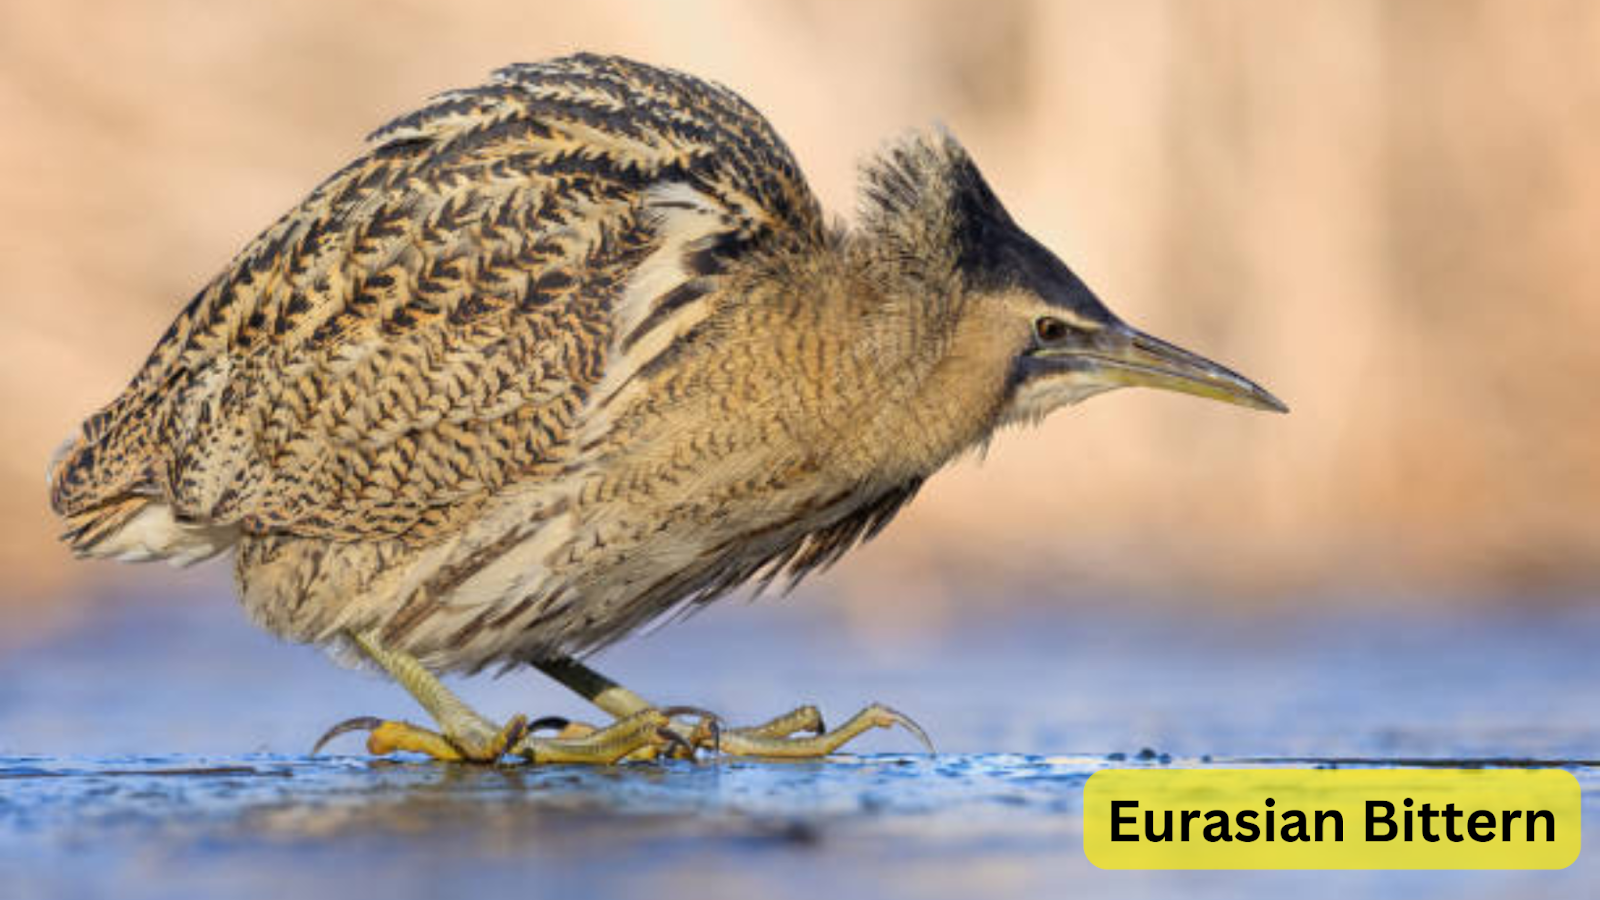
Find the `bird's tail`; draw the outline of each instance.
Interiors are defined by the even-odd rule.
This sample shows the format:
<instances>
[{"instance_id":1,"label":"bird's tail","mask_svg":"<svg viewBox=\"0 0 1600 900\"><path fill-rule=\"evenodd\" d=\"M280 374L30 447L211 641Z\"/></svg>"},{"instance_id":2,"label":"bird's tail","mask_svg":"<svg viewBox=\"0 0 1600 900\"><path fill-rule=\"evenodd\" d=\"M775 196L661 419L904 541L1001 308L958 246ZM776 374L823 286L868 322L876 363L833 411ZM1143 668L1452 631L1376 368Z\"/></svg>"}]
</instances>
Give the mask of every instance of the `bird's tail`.
<instances>
[{"instance_id":1,"label":"bird's tail","mask_svg":"<svg viewBox=\"0 0 1600 900\"><path fill-rule=\"evenodd\" d=\"M231 548L239 538L236 524L195 522L176 514L171 503L150 477L142 447L109 441L93 418L81 432L63 444L53 456L48 469L51 504L66 526L60 537L77 556L136 561L163 559L181 567L205 559Z\"/></svg>"},{"instance_id":2,"label":"bird's tail","mask_svg":"<svg viewBox=\"0 0 1600 900\"><path fill-rule=\"evenodd\" d=\"M107 457L95 435L95 420L91 419L83 428L63 442L52 455L47 468L47 478L52 509L63 519L65 527L60 537L78 556L115 555L97 551L114 535L121 531L150 504L152 497L123 490L106 490L108 473L102 457Z\"/></svg>"},{"instance_id":3,"label":"bird's tail","mask_svg":"<svg viewBox=\"0 0 1600 900\"><path fill-rule=\"evenodd\" d=\"M83 511L63 516L65 527L60 537L76 555L84 557L123 557L128 552L114 538L125 531L130 524L151 505L151 498L132 495L125 495L112 501L91 507Z\"/></svg>"}]
</instances>

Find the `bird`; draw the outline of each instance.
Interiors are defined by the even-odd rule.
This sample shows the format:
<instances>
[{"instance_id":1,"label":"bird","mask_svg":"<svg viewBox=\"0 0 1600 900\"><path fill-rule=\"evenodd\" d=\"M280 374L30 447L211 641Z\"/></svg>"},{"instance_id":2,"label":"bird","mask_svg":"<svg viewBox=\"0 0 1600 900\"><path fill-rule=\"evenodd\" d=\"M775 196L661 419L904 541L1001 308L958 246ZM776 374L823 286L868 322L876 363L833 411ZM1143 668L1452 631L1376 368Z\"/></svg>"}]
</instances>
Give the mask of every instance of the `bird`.
<instances>
[{"instance_id":1,"label":"bird","mask_svg":"<svg viewBox=\"0 0 1600 900\"><path fill-rule=\"evenodd\" d=\"M906 133L863 162L855 221L827 218L791 151L762 114L732 90L685 73L615 56L584 53L500 68L480 84L439 94L370 134L362 153L244 247L180 312L121 394L86 420L49 461L50 501L77 556L186 565L231 553L237 596L251 621L273 634L388 673L431 715L432 727L366 715L338 724L323 737L365 731L370 753L413 752L452 762L604 763L715 752L758 757L824 757L871 728L901 726L929 742L911 718L875 703L832 731L810 705L741 729L698 707L660 707L588 666L587 657L646 625L746 587L798 582L879 533L938 470L996 436L1110 389L1144 385L1281 413L1285 405L1246 377L1123 323L1063 261L1015 223L963 146L942 126ZM440 675L526 665L555 678L610 718L600 725L549 717L491 722L441 683Z\"/></svg>"}]
</instances>

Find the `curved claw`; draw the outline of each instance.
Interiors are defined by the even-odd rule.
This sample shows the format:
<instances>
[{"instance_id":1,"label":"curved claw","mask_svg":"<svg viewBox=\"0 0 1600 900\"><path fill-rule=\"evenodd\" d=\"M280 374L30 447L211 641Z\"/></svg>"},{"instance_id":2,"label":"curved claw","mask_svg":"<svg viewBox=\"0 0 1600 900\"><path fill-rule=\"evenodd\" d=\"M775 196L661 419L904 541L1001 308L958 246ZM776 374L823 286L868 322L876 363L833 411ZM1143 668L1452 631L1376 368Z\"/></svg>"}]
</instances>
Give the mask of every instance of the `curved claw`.
<instances>
[{"instance_id":1,"label":"curved claw","mask_svg":"<svg viewBox=\"0 0 1600 900\"><path fill-rule=\"evenodd\" d=\"M524 733L528 735L544 730L559 732L563 731L572 724L570 719L560 716L546 716L534 720L526 725Z\"/></svg>"},{"instance_id":2,"label":"curved claw","mask_svg":"<svg viewBox=\"0 0 1600 900\"><path fill-rule=\"evenodd\" d=\"M667 750L667 756L674 757L681 753L684 758L692 759L694 754L694 747L686 740L669 727L662 726L655 730L656 736L662 740Z\"/></svg>"},{"instance_id":3,"label":"curved claw","mask_svg":"<svg viewBox=\"0 0 1600 900\"><path fill-rule=\"evenodd\" d=\"M713 754L721 755L722 729L720 722L715 719L706 719L697 725L694 733L691 737L692 742L708 741ZM705 728L704 734L700 731Z\"/></svg>"},{"instance_id":4,"label":"curved claw","mask_svg":"<svg viewBox=\"0 0 1600 900\"><path fill-rule=\"evenodd\" d=\"M686 738L687 743L694 748L707 748L716 754L721 754L723 728L720 719L714 716L702 717L689 732Z\"/></svg>"},{"instance_id":5,"label":"curved claw","mask_svg":"<svg viewBox=\"0 0 1600 900\"><path fill-rule=\"evenodd\" d=\"M344 734L356 731L371 731L383 725L383 720L372 716L361 716L348 719L333 726L318 739L310 751L311 755L317 755L325 745L335 738Z\"/></svg>"},{"instance_id":6,"label":"curved claw","mask_svg":"<svg viewBox=\"0 0 1600 900\"><path fill-rule=\"evenodd\" d=\"M678 705L659 708L659 713L669 719L690 715L699 717L703 721L722 721L720 716L703 708L689 705Z\"/></svg>"},{"instance_id":7,"label":"curved claw","mask_svg":"<svg viewBox=\"0 0 1600 900\"><path fill-rule=\"evenodd\" d=\"M892 708L879 703L874 703L872 709L874 715L875 723L880 727L888 728L898 725L904 728L924 747L928 754L936 756L936 751L926 731L912 719L904 714Z\"/></svg>"},{"instance_id":8,"label":"curved claw","mask_svg":"<svg viewBox=\"0 0 1600 900\"><path fill-rule=\"evenodd\" d=\"M662 707L658 712L668 721L681 716L696 716L699 720L687 736L670 727L663 729L671 734L672 756L694 759L695 749L709 744L715 752L720 752L721 716L700 707L685 705Z\"/></svg>"}]
</instances>

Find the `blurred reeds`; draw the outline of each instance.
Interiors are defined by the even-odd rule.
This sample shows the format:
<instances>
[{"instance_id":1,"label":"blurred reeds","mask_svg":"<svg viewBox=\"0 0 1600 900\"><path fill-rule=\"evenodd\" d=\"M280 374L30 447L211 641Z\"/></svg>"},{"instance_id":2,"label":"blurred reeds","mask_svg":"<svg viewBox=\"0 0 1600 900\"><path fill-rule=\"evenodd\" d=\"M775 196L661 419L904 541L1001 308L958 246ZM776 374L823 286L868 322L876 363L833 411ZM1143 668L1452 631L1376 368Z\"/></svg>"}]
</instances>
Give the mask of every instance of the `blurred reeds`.
<instances>
[{"instance_id":1,"label":"blurred reeds","mask_svg":"<svg viewBox=\"0 0 1600 900\"><path fill-rule=\"evenodd\" d=\"M1235 366L1273 389L1295 409L1286 419L1149 393L1112 395L1056 417L1038 434L1001 436L981 467L969 460L938 479L880 540L827 577L851 606L882 620L1015 596L1105 593L1264 606L1303 596L1561 597L1600 584L1600 174L1600 6L1581 2L1312 0L1077 2L674 3L384 2L258 4L163 0L133 4L11 0L0 9L0 399L7 420L0 458L0 623L18 623L113 579L149 578L109 564L73 563L56 543L41 476L50 451L81 418L117 392L180 306L245 241L357 150L362 134L435 91L476 81L496 65L583 49L622 53L717 79L742 92L776 123L833 212L852 213L855 163L897 132L942 120L968 145L1013 213L1133 323Z\"/></svg>"}]
</instances>

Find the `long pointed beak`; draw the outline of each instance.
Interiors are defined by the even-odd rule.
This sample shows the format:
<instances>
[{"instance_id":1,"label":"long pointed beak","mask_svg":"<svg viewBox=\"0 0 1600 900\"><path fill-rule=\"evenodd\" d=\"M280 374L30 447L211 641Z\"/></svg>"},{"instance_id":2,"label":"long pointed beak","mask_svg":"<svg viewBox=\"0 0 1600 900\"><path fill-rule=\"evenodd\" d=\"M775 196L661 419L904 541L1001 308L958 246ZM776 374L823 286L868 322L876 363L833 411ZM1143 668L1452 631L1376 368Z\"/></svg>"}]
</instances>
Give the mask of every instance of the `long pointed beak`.
<instances>
[{"instance_id":1,"label":"long pointed beak","mask_svg":"<svg viewBox=\"0 0 1600 900\"><path fill-rule=\"evenodd\" d=\"M1093 351L1078 354L1098 364L1100 377L1114 386L1144 386L1194 395L1251 408L1287 414L1288 407L1264 388L1227 368L1191 352L1119 323L1115 328L1119 340L1103 342Z\"/></svg>"}]
</instances>

